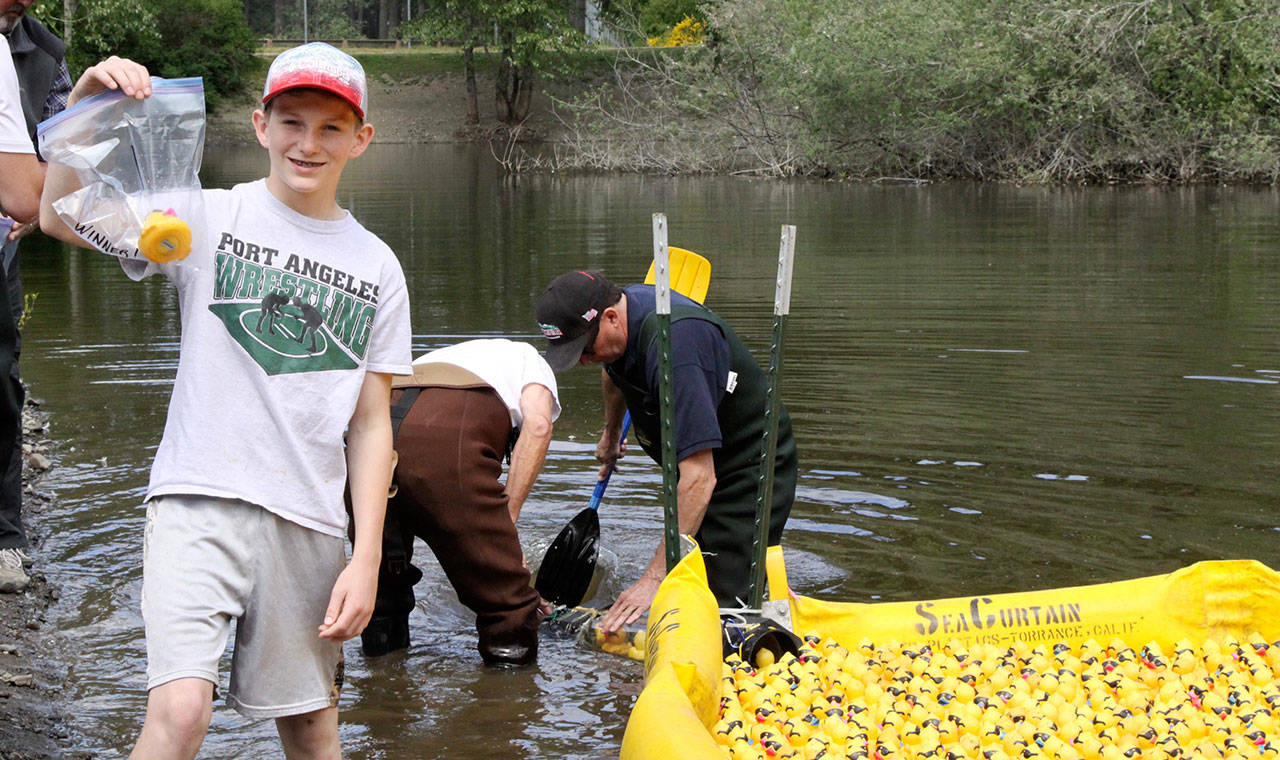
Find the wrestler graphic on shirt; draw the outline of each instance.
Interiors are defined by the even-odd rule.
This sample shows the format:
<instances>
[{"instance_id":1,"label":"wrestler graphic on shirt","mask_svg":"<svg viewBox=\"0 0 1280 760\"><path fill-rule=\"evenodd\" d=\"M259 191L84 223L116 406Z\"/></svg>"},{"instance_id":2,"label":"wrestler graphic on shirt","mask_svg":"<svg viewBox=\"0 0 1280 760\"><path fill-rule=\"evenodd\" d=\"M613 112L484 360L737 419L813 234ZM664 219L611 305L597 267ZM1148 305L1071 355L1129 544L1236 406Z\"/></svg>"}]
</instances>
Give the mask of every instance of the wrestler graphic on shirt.
<instances>
[{"instance_id":1,"label":"wrestler graphic on shirt","mask_svg":"<svg viewBox=\"0 0 1280 760\"><path fill-rule=\"evenodd\" d=\"M304 326L296 339L299 344L303 342L308 332L311 332L311 343L309 351L314 352L318 350L316 334L318 329L323 324L323 316L316 308L299 297L293 297L292 304L300 310Z\"/></svg>"},{"instance_id":2,"label":"wrestler graphic on shirt","mask_svg":"<svg viewBox=\"0 0 1280 760\"><path fill-rule=\"evenodd\" d=\"M289 302L288 296L278 292L268 292L261 302L260 315L255 329L260 335L264 318L268 318L268 330L270 334L275 334L275 326L276 318L281 315L281 307Z\"/></svg>"}]
</instances>

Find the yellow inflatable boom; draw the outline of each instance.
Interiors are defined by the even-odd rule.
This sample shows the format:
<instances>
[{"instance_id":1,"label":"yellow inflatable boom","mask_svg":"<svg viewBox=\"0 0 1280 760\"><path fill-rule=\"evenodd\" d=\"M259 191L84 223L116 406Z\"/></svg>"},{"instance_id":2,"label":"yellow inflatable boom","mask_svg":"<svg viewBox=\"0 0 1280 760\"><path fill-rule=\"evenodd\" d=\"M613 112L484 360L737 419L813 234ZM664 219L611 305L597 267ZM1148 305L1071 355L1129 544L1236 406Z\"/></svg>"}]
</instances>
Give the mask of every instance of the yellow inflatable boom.
<instances>
[{"instance_id":1,"label":"yellow inflatable boom","mask_svg":"<svg viewBox=\"0 0 1280 760\"><path fill-rule=\"evenodd\" d=\"M1059 643L1078 646L1091 639L1105 644L1118 638L1134 648L1153 642L1170 652L1181 638L1196 642L1245 638L1255 633L1272 642L1280 638L1280 575L1259 562L1247 560L1201 562L1168 574L1098 585L927 601L871 604L827 602L791 595L790 609L796 635L817 634L851 650L864 640L875 642L927 643L938 650L956 640L966 647L984 643L1006 648L1019 640L1031 645ZM724 751L709 734L720 709L721 637L716 602L707 589L700 551L691 551L662 584L650 612L645 655L646 684L628 721L621 752L622 760L656 760L677 757L693 760L725 758ZM774 598L787 591L778 549L770 564L770 589Z\"/></svg>"}]
</instances>

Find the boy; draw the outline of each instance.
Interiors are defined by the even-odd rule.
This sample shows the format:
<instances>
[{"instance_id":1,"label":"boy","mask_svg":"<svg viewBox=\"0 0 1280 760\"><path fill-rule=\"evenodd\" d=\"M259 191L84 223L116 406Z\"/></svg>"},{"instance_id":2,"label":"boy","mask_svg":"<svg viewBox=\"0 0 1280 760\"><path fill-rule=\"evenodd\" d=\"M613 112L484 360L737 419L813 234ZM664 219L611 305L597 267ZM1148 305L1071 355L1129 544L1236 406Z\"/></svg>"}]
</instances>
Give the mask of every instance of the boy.
<instances>
[{"instance_id":1,"label":"boy","mask_svg":"<svg viewBox=\"0 0 1280 760\"><path fill-rule=\"evenodd\" d=\"M132 758L195 757L209 725L218 664L232 618L237 620L228 702L248 718L274 718L287 757L338 758L337 698L342 676L341 642L361 633L373 609L391 455L389 404L391 374L411 374L409 314L403 272L391 251L336 204L336 190L345 162L366 150L374 129L363 121L366 96L364 73L356 60L327 45L314 43L285 51L273 62L253 125L270 158L269 175L259 182L204 192L206 228L187 259L168 265L121 259L131 279L162 272L179 289L182 323L179 365L165 429L148 487L142 603L148 650L148 703L146 719ZM85 71L73 89L70 103L111 88L141 100L151 94L148 72L133 61L113 57ZM70 243L85 245L53 212L52 202L76 187L67 167L51 167L40 207L42 229ZM273 329L253 330L254 318L270 294L301 300L306 309L284 305ZM357 540L344 569L344 485L349 475ZM297 344L307 308L325 313L315 350Z\"/></svg>"}]
</instances>

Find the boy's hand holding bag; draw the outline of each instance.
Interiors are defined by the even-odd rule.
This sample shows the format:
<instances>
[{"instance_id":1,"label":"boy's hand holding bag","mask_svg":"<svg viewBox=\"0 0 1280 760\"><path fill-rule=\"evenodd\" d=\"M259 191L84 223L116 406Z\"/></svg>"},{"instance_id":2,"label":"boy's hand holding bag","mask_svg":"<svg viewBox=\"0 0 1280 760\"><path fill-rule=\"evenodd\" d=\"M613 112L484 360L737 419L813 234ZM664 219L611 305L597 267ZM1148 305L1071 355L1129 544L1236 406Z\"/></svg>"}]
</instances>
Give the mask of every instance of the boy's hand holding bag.
<instances>
[{"instance_id":1,"label":"boy's hand holding bag","mask_svg":"<svg viewBox=\"0 0 1280 760\"><path fill-rule=\"evenodd\" d=\"M71 167L82 187L54 201L52 206L64 223L91 246L103 252L127 259L145 258L160 263L184 259L203 232L204 212L198 173L202 159L205 124L204 92L201 78L165 79L151 78L152 96L139 100L116 89L89 97L37 126L40 151L46 160Z\"/></svg>"}]
</instances>

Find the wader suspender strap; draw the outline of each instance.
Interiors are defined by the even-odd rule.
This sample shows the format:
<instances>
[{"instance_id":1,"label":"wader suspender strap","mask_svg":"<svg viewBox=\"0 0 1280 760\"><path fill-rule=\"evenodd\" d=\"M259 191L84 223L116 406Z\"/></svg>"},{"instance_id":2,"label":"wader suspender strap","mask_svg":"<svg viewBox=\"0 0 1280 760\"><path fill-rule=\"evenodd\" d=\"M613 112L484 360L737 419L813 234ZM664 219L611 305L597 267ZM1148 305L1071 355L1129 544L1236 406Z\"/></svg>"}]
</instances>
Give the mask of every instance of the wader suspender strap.
<instances>
[{"instance_id":1,"label":"wader suspender strap","mask_svg":"<svg viewBox=\"0 0 1280 760\"><path fill-rule=\"evenodd\" d=\"M393 511L389 509L386 515L383 533L382 549L384 560L384 571L388 577L395 578L407 572L410 566L404 552L400 527ZM398 432L405 418L422 391L422 387L406 387L399 398L390 408L390 412L393 434L393 448L398 437Z\"/></svg>"},{"instance_id":2,"label":"wader suspender strap","mask_svg":"<svg viewBox=\"0 0 1280 760\"><path fill-rule=\"evenodd\" d=\"M422 391L422 387L409 387L404 389L402 394L396 403L391 406L390 412L393 435L393 447L398 437L399 429L408 412L415 402Z\"/></svg>"}]
</instances>

